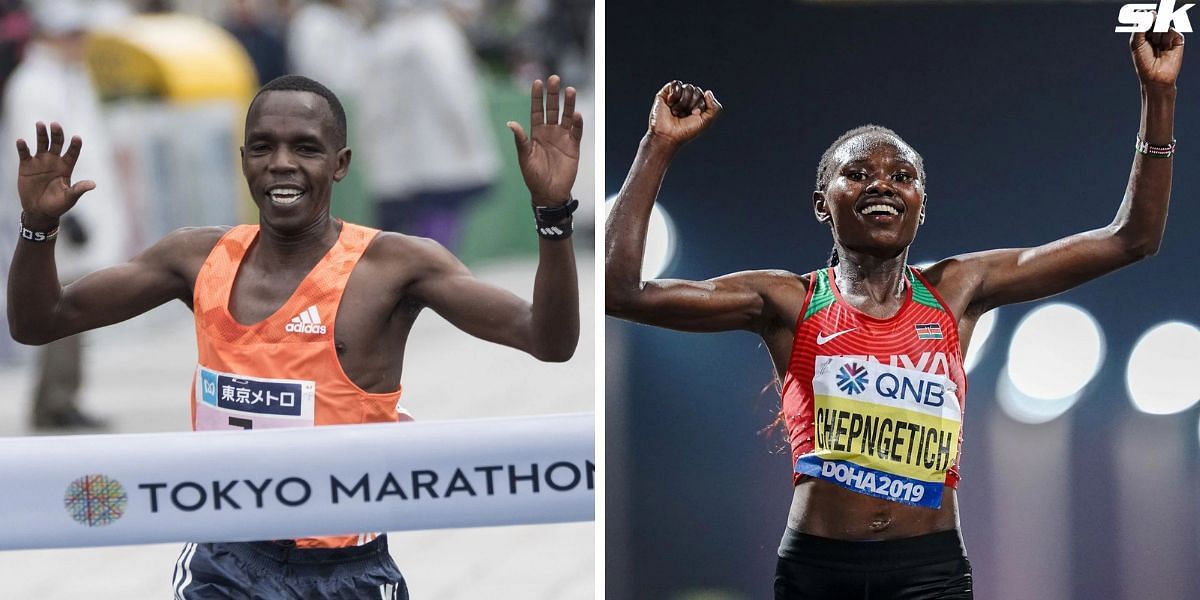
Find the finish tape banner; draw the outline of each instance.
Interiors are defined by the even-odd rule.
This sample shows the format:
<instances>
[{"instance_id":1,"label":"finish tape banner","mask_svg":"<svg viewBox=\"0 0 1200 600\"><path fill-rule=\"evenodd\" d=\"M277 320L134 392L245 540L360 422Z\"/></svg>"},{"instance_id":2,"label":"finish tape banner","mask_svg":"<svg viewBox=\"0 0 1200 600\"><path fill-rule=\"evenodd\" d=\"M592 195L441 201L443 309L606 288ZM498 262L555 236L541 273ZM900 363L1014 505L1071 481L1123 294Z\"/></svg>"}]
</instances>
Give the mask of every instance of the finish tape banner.
<instances>
[{"instance_id":1,"label":"finish tape banner","mask_svg":"<svg viewBox=\"0 0 1200 600\"><path fill-rule=\"evenodd\" d=\"M589 521L594 519L594 414L265 430L7 438L0 439L0 549L75 547L169 542L249 541L368 532Z\"/></svg>"}]
</instances>

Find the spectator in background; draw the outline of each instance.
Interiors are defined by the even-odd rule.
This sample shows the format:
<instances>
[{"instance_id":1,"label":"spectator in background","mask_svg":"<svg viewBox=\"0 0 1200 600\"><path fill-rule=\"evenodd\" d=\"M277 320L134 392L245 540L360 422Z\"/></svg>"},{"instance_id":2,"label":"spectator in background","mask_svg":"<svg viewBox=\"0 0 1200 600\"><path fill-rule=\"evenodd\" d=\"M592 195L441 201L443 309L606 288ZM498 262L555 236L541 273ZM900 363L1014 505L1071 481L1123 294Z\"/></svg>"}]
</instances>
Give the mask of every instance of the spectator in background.
<instances>
[{"instance_id":1,"label":"spectator in background","mask_svg":"<svg viewBox=\"0 0 1200 600\"><path fill-rule=\"evenodd\" d=\"M138 12L145 14L170 13L175 11L174 3L170 0L137 0L134 3Z\"/></svg>"},{"instance_id":2,"label":"spectator in background","mask_svg":"<svg viewBox=\"0 0 1200 600\"><path fill-rule=\"evenodd\" d=\"M431 238L453 250L457 248L462 214L469 205L483 196L496 180L500 162L496 141L488 125L488 113L481 90L473 52L465 36L439 0L409 0L387 4L382 20L371 36L365 76L361 78L359 133L361 154L366 163L368 184L375 203L378 228Z\"/></svg>"},{"instance_id":3,"label":"spectator in background","mask_svg":"<svg viewBox=\"0 0 1200 600\"><path fill-rule=\"evenodd\" d=\"M481 59L496 71L508 74L519 88L529 78L548 71L575 73L579 81L591 81L593 68L594 0L441 0L458 21Z\"/></svg>"},{"instance_id":4,"label":"spectator in background","mask_svg":"<svg viewBox=\"0 0 1200 600\"><path fill-rule=\"evenodd\" d=\"M9 78L19 63L32 33L32 25L27 11L20 0L0 0L0 90L3 90ZM16 239L16 231L0 229L0 255L12 252ZM0 363L12 359L15 348L9 341L0 338ZM7 279L7 264L0 263L0 279ZM11 217L15 217L0 207L0 219L11 221ZM4 294L0 292L0 314L4 314L6 310ZM3 98L0 94L0 114L3 110Z\"/></svg>"},{"instance_id":5,"label":"spectator in background","mask_svg":"<svg viewBox=\"0 0 1200 600\"><path fill-rule=\"evenodd\" d=\"M56 252L59 280L65 283L122 258L123 232L117 184L114 178L102 176L115 172L113 153L102 121L99 101L84 61L86 28L93 22L92 4L77 0L38 0L31 9L35 33L23 60L13 73L4 92L3 119L8 138L31 137L30 125L38 121L62 123L88 141L88 152L82 156L76 168L77 177L102 179L106 183L93 192L62 222ZM32 425L38 429L99 428L105 425L104 421L82 411L79 405L83 374L83 346L81 336L72 336L41 347L38 359L38 380L35 386L32 413Z\"/></svg>"},{"instance_id":6,"label":"spectator in background","mask_svg":"<svg viewBox=\"0 0 1200 600\"><path fill-rule=\"evenodd\" d=\"M547 13L538 26L538 34L531 39L544 40L543 57L553 70L549 72L557 72L566 79L566 72L576 77L575 81L590 81L593 70L594 0L556 0L550 3Z\"/></svg>"},{"instance_id":7,"label":"spectator in background","mask_svg":"<svg viewBox=\"0 0 1200 600\"><path fill-rule=\"evenodd\" d=\"M223 27L242 44L254 64L260 82L270 81L287 73L287 49L284 39L284 26L275 10L263 0L233 0L229 17Z\"/></svg>"},{"instance_id":8,"label":"spectator in background","mask_svg":"<svg viewBox=\"0 0 1200 600\"><path fill-rule=\"evenodd\" d=\"M365 15L354 2L347 0L316 0L303 5L292 14L287 33L287 53L291 71L320 81L336 93L344 104L354 104L363 70L365 27Z\"/></svg>"},{"instance_id":9,"label":"spectator in background","mask_svg":"<svg viewBox=\"0 0 1200 600\"><path fill-rule=\"evenodd\" d=\"M24 49L30 38L32 27L28 14L19 0L0 0L0 90L4 86L10 76L20 62Z\"/></svg>"}]
</instances>

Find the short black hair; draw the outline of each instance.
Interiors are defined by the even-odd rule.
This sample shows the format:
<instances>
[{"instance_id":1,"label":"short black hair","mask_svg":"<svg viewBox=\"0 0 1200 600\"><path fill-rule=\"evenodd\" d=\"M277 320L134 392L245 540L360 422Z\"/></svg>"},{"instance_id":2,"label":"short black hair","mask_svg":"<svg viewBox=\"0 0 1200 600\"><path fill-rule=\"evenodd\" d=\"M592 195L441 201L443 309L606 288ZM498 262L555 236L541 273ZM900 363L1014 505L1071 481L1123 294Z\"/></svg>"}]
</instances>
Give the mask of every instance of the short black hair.
<instances>
[{"instance_id":1,"label":"short black hair","mask_svg":"<svg viewBox=\"0 0 1200 600\"><path fill-rule=\"evenodd\" d=\"M919 178L924 182L926 178L924 168L923 159L919 153L893 130L879 125L871 124L866 124L847 131L834 141L824 152L817 167L816 176L816 190L824 191L833 177L832 170L834 166L832 162L837 150L848 141L863 135L874 135L884 137L890 137L912 150L918 160L916 166Z\"/></svg>"},{"instance_id":2,"label":"short black hair","mask_svg":"<svg viewBox=\"0 0 1200 600\"><path fill-rule=\"evenodd\" d=\"M250 110L259 97L269 91L297 91L314 93L325 99L334 117L334 130L335 140L339 148L345 147L347 143L347 121L345 111L337 97L329 88L310 78L293 74L289 74L275 78L261 87L253 98L247 111L247 121L249 118Z\"/></svg>"}]
</instances>

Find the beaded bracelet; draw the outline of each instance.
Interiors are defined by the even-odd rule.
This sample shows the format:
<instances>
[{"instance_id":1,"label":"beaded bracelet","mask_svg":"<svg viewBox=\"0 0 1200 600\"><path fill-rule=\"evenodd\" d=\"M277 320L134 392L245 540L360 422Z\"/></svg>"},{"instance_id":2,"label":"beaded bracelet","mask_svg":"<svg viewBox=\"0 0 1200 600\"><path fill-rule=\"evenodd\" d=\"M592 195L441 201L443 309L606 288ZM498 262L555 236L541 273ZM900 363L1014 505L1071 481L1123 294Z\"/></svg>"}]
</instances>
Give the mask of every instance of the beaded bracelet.
<instances>
[{"instance_id":1,"label":"beaded bracelet","mask_svg":"<svg viewBox=\"0 0 1200 600\"><path fill-rule=\"evenodd\" d=\"M1176 148L1176 140L1173 139L1169 145L1152 145L1142 140L1139 135L1136 140L1135 149L1137 152L1147 156L1169 158L1173 156Z\"/></svg>"}]
</instances>

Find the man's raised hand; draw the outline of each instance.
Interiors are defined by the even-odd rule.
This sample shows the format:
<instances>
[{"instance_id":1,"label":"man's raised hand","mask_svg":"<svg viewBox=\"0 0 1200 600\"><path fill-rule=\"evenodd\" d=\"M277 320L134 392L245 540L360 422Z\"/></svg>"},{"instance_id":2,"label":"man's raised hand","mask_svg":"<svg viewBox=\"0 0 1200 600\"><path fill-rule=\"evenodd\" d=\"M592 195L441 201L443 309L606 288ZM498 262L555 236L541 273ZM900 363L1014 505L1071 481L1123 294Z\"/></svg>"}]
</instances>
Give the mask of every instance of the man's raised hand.
<instances>
[{"instance_id":1,"label":"man's raised hand","mask_svg":"<svg viewBox=\"0 0 1200 600\"><path fill-rule=\"evenodd\" d=\"M560 206L570 200L571 190L577 175L583 129L582 115L575 111L576 89L568 86L563 92L564 100L560 118L559 96L560 92L560 78L552 74L544 86L542 80L534 80L531 89L531 128L528 137L519 123L511 121L506 124L514 135L519 163L526 186L530 190L532 202L539 206Z\"/></svg>"},{"instance_id":2,"label":"man's raised hand","mask_svg":"<svg viewBox=\"0 0 1200 600\"><path fill-rule=\"evenodd\" d=\"M1130 47L1137 74L1143 86L1174 87L1181 68L1184 48L1184 36L1173 28L1166 32L1134 32L1130 39Z\"/></svg>"},{"instance_id":3,"label":"man's raised hand","mask_svg":"<svg viewBox=\"0 0 1200 600\"><path fill-rule=\"evenodd\" d=\"M656 95L649 118L649 133L678 144L684 143L692 139L711 124L723 108L711 90L703 91L697 86L676 80L666 84Z\"/></svg>"},{"instance_id":4,"label":"man's raised hand","mask_svg":"<svg viewBox=\"0 0 1200 600\"><path fill-rule=\"evenodd\" d=\"M18 139L16 143L19 160L17 188L24 214L23 219L26 226L36 230L45 230L57 225L58 219L71 208L84 193L95 188L95 182L87 180L71 184L71 176L80 153L82 142L78 136L73 136L64 153L64 134L61 126L55 122L51 123L48 130L44 123L38 122L36 126L36 154L31 155L25 139Z\"/></svg>"}]
</instances>

